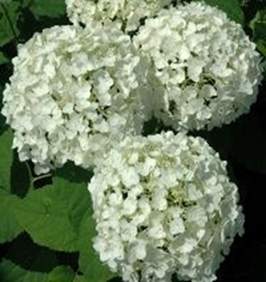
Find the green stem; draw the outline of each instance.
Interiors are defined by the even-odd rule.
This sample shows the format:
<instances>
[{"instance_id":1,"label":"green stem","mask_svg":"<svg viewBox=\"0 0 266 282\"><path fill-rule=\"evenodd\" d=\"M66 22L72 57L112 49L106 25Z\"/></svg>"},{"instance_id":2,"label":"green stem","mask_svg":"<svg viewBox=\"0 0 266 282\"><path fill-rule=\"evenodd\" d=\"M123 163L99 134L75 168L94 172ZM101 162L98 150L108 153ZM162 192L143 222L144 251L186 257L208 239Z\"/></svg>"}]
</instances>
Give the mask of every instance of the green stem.
<instances>
[{"instance_id":1,"label":"green stem","mask_svg":"<svg viewBox=\"0 0 266 282\"><path fill-rule=\"evenodd\" d=\"M35 176L35 178L32 172L31 168L27 160L26 162L25 162L30 175L30 186L31 184L30 190L34 189L34 183L37 181L44 179L48 177L51 177L52 175L51 173L47 173L39 176Z\"/></svg>"},{"instance_id":2,"label":"green stem","mask_svg":"<svg viewBox=\"0 0 266 282\"><path fill-rule=\"evenodd\" d=\"M28 161L25 162L29 175L30 179L30 185L29 189L30 191L33 190L34 186L34 177L30 166Z\"/></svg>"},{"instance_id":3,"label":"green stem","mask_svg":"<svg viewBox=\"0 0 266 282\"><path fill-rule=\"evenodd\" d=\"M34 182L47 178L52 176L52 174L50 173L46 173L48 174L41 175L34 178L33 177L32 183L36 183Z\"/></svg>"}]
</instances>

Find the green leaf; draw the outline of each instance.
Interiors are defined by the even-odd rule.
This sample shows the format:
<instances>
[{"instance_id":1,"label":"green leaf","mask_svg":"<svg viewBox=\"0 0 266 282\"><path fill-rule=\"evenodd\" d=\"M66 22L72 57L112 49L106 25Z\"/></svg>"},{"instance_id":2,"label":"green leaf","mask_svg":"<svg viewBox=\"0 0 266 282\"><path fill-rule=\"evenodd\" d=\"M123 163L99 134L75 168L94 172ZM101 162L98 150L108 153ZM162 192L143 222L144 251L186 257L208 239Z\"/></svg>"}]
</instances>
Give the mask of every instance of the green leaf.
<instances>
[{"instance_id":1,"label":"green leaf","mask_svg":"<svg viewBox=\"0 0 266 282\"><path fill-rule=\"evenodd\" d=\"M24 197L28 190L32 185L32 177L30 169L26 162L21 162L19 161L17 152L12 150L13 134L11 129L9 128L5 131L3 127L3 132L0 131L0 185L7 190L11 194L15 194L21 197Z\"/></svg>"},{"instance_id":2,"label":"green leaf","mask_svg":"<svg viewBox=\"0 0 266 282\"><path fill-rule=\"evenodd\" d=\"M266 40L266 19L265 22L255 22L254 25L253 33L254 37L254 40Z\"/></svg>"},{"instance_id":3,"label":"green leaf","mask_svg":"<svg viewBox=\"0 0 266 282\"><path fill-rule=\"evenodd\" d=\"M265 57L266 57L266 39L265 41L261 40L257 40L256 42L257 48L261 54ZM266 26L265 27L266 29Z\"/></svg>"},{"instance_id":4,"label":"green leaf","mask_svg":"<svg viewBox=\"0 0 266 282\"><path fill-rule=\"evenodd\" d=\"M73 282L74 278L75 278L75 274L71 268L66 266L59 266L54 269L53 270L48 276L48 281L46 282Z\"/></svg>"},{"instance_id":5,"label":"green leaf","mask_svg":"<svg viewBox=\"0 0 266 282\"><path fill-rule=\"evenodd\" d=\"M3 46L8 43L15 38L17 38L19 34L19 31L17 27L17 22L19 18L19 7L20 7L19 3L18 3L14 1L10 1L6 3L0 3L0 46Z\"/></svg>"},{"instance_id":6,"label":"green leaf","mask_svg":"<svg viewBox=\"0 0 266 282\"><path fill-rule=\"evenodd\" d=\"M66 14L66 5L64 0L34 0L29 7L30 7L31 11L34 13L37 18L46 16L49 17L58 17L63 15Z\"/></svg>"},{"instance_id":7,"label":"green leaf","mask_svg":"<svg viewBox=\"0 0 266 282\"><path fill-rule=\"evenodd\" d=\"M105 282L116 275L110 271L107 266L102 263L99 259L98 255L94 250L92 245L93 243L92 239L96 236L95 223L92 217L92 211L89 209L81 224L79 240L79 248L80 252L79 263L79 267L87 281Z\"/></svg>"},{"instance_id":8,"label":"green leaf","mask_svg":"<svg viewBox=\"0 0 266 282\"><path fill-rule=\"evenodd\" d=\"M85 279L85 277L81 275L77 275L76 277L75 275L75 278L73 282L89 282L89 281Z\"/></svg>"},{"instance_id":9,"label":"green leaf","mask_svg":"<svg viewBox=\"0 0 266 282\"><path fill-rule=\"evenodd\" d=\"M21 169L21 165L19 170L14 170L12 143L13 135L11 129L7 129L0 136L0 187L1 185L0 194L0 243L10 241L18 235L23 230L21 226L17 220L15 214L15 210L19 204L19 198L15 195L10 195L13 193L17 193L19 195L23 186L23 181L17 182L19 177L17 176L21 176L19 179L22 180L22 176L25 178L27 173ZM16 177L16 183L18 191L13 191L15 186L11 187L11 170Z\"/></svg>"},{"instance_id":10,"label":"green leaf","mask_svg":"<svg viewBox=\"0 0 266 282\"><path fill-rule=\"evenodd\" d=\"M11 129L9 129L5 131L0 136L0 185L4 187L7 191L11 191L10 184L10 171L12 163L13 156L12 147L13 135Z\"/></svg>"},{"instance_id":11,"label":"green leaf","mask_svg":"<svg viewBox=\"0 0 266 282\"><path fill-rule=\"evenodd\" d=\"M252 30L252 38L253 40L256 44L259 51L266 57L266 9L265 9L257 12L254 18L249 24L249 26Z\"/></svg>"},{"instance_id":12,"label":"green leaf","mask_svg":"<svg viewBox=\"0 0 266 282\"><path fill-rule=\"evenodd\" d=\"M244 21L244 14L240 4L238 0L204 0L205 3L211 6L214 6L225 12L230 19L234 21L243 25ZM199 0L195 0L197 1Z\"/></svg>"},{"instance_id":13,"label":"green leaf","mask_svg":"<svg viewBox=\"0 0 266 282\"><path fill-rule=\"evenodd\" d=\"M18 205L19 199L18 197L14 195L10 195L6 190L2 190L0 186L0 204L1 202L0 209L0 243L3 243L8 242L14 239L17 235L23 231L23 230L16 218L14 212L17 205Z\"/></svg>"},{"instance_id":14,"label":"green leaf","mask_svg":"<svg viewBox=\"0 0 266 282\"><path fill-rule=\"evenodd\" d=\"M33 0L16 0L14 1L19 1L19 2L21 6L21 7L26 8L27 8L32 4Z\"/></svg>"},{"instance_id":15,"label":"green leaf","mask_svg":"<svg viewBox=\"0 0 266 282\"><path fill-rule=\"evenodd\" d=\"M11 261L4 258L0 264L0 281L3 282L46 282L47 280L47 274L43 273L37 272L28 271L15 264Z\"/></svg>"},{"instance_id":16,"label":"green leaf","mask_svg":"<svg viewBox=\"0 0 266 282\"><path fill-rule=\"evenodd\" d=\"M20 223L23 227L37 244L61 251L66 251L70 252L78 250L77 241L78 243L79 229L80 223L89 207L89 195L86 182L78 183L71 182L56 175L54 178L53 184L34 191L30 191L26 197L21 202L16 213Z\"/></svg>"},{"instance_id":17,"label":"green leaf","mask_svg":"<svg viewBox=\"0 0 266 282\"><path fill-rule=\"evenodd\" d=\"M50 273L48 277L48 281L46 282L73 282L73 280L75 276L75 274L71 268L66 266L61 266L57 267Z\"/></svg>"},{"instance_id":18,"label":"green leaf","mask_svg":"<svg viewBox=\"0 0 266 282\"><path fill-rule=\"evenodd\" d=\"M70 267L66 266L58 266L49 274L47 282L87 282L83 276L81 275L77 275Z\"/></svg>"},{"instance_id":19,"label":"green leaf","mask_svg":"<svg viewBox=\"0 0 266 282\"><path fill-rule=\"evenodd\" d=\"M5 55L4 53L0 51L0 65L3 64L10 62L9 61L9 60Z\"/></svg>"},{"instance_id":20,"label":"green leaf","mask_svg":"<svg viewBox=\"0 0 266 282\"><path fill-rule=\"evenodd\" d=\"M253 33L253 39L255 40L259 39L266 40L266 29L265 31L266 25L266 9L262 10L259 10L249 24L249 27L252 29Z\"/></svg>"}]
</instances>

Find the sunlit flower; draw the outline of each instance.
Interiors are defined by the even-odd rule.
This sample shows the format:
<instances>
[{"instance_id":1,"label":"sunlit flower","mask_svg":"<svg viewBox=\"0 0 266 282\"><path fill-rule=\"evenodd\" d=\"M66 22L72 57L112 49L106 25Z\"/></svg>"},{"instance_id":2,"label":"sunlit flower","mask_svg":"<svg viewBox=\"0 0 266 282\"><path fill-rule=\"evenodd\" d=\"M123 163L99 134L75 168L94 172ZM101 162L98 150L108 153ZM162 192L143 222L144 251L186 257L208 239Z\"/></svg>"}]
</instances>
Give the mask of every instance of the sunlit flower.
<instances>
[{"instance_id":1,"label":"sunlit flower","mask_svg":"<svg viewBox=\"0 0 266 282\"><path fill-rule=\"evenodd\" d=\"M107 264L111 270L119 272L125 281L150 281L171 281L171 277L175 272L179 280L189 280L193 282L212 281L216 279L215 272L228 252L235 236L243 233L243 215L238 204L238 194L236 185L229 181L226 169L226 162L222 161L217 153L201 138L188 137L181 133L174 135L171 131L160 135L144 137L140 136L128 137L116 145L103 159L101 164L95 169L95 173L88 187L92 197L97 234L94 240L94 248L99 253L101 261ZM113 176L114 182L109 180L109 174Z\"/></svg>"},{"instance_id":2,"label":"sunlit flower","mask_svg":"<svg viewBox=\"0 0 266 282\"><path fill-rule=\"evenodd\" d=\"M255 46L245 34L240 25L228 19L224 12L200 2L191 2L190 4L180 5L176 8L164 9L155 18L147 19L144 26L140 27L139 33L133 39L140 53L146 56L151 63L149 82L144 99L150 111L150 115L154 114L158 118L162 119L165 124L177 130L184 129L191 130L205 128L211 128L232 122L239 116L249 111L251 105L256 99L258 91L258 85L262 79L259 53L255 50Z\"/></svg>"},{"instance_id":3,"label":"sunlit flower","mask_svg":"<svg viewBox=\"0 0 266 282\"><path fill-rule=\"evenodd\" d=\"M88 29L70 26L56 26L36 34L26 43L18 47L18 56L13 60L14 72L3 94L4 106L2 112L7 117L7 122L14 130L14 138L13 147L17 149L21 161L31 159L36 165L36 173L47 172L50 168L63 165L67 160L72 160L77 165L81 165L85 167L95 164L110 144L111 140L120 138L125 134L141 133L142 124L141 107L136 90L143 76L142 72L146 69L139 67L140 59L131 43L130 38L114 27L104 27L96 24Z\"/></svg>"},{"instance_id":4,"label":"sunlit flower","mask_svg":"<svg viewBox=\"0 0 266 282\"><path fill-rule=\"evenodd\" d=\"M97 1L89 0L66 0L67 9L68 15L70 19L74 24L78 24L89 25L94 21L105 23L114 23L119 25L123 29L127 31L134 31L141 25L141 21L148 17L154 16L157 12L166 7L169 7L171 3L171 0L141 0L143 1L135 0L126 1L124 0L101 0Z\"/></svg>"}]
</instances>

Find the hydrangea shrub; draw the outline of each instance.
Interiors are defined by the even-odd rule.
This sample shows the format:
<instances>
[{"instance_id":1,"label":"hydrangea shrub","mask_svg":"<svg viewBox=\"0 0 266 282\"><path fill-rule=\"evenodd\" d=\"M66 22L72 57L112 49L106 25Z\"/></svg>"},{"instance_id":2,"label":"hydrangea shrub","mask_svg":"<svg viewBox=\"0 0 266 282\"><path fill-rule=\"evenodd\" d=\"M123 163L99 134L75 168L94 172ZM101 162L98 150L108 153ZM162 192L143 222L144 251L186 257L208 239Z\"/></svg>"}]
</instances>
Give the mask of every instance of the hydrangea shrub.
<instances>
[{"instance_id":1,"label":"hydrangea shrub","mask_svg":"<svg viewBox=\"0 0 266 282\"><path fill-rule=\"evenodd\" d=\"M233 122L241 115L249 112L252 104L256 101L263 71L260 53L265 55L264 11L244 18L249 8L243 9L237 0L205 0L210 6L201 1L156 0L60 0L26 1L8 0L0 3L0 47L1 82L14 70L7 84L0 83L1 106L0 125L0 203L0 241L5 253L0 262L0 276L3 282L30 281L89 281L106 282L118 275L126 282L164 282L176 281L209 282L217 280L231 280L222 267L220 276L216 272L230 250L235 237L243 234L244 217L237 187L230 179L227 169L227 164L209 144L234 162L246 163L251 156L256 172L265 173L264 151L263 112L247 115L229 127L211 130ZM33 21L36 32L31 39L24 28ZM236 179L240 189L245 189L244 180ZM53 17L52 28L46 21L49 15ZM18 42L18 54L10 63ZM146 131L147 126L153 124L154 118L158 124ZM265 105L261 96L256 107ZM16 250L25 255L21 262ZM54 18L67 12L65 18ZM243 31L249 26L249 37Z\"/></svg>"}]
</instances>

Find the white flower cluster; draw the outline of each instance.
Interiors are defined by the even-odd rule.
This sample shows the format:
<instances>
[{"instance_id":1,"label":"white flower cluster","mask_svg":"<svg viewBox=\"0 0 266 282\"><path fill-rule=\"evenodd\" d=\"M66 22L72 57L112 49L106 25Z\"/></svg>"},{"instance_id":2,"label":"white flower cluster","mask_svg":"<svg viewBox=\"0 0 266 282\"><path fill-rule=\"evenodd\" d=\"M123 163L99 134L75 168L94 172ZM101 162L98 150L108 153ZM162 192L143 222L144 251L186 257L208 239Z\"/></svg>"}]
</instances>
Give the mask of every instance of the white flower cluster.
<instances>
[{"instance_id":1,"label":"white flower cluster","mask_svg":"<svg viewBox=\"0 0 266 282\"><path fill-rule=\"evenodd\" d=\"M4 106L2 112L6 117L7 121L15 131L13 147L18 149L20 160L31 159L36 165L36 173L43 173L54 167L61 166L68 160L73 160L75 164L87 167L95 163L108 147L111 139L119 139L122 133L136 134L141 132L141 119L140 112L141 106L138 102L136 89L141 78L140 61L129 37L116 28L104 27L100 25L95 25L87 29L71 26L56 26L36 34L25 44L19 46L18 55L13 61L14 67L14 73L3 94Z\"/></svg>"},{"instance_id":2,"label":"white flower cluster","mask_svg":"<svg viewBox=\"0 0 266 282\"><path fill-rule=\"evenodd\" d=\"M118 139L125 134L141 134L142 122L153 114L178 131L184 128L189 130L214 127L230 122L243 113L247 112L251 104L255 101L259 83L261 79L259 63L260 59L254 44L250 42L239 25L227 19L226 15L217 9L201 3L193 3L175 8L170 5L170 0L118 1L66 0L67 6L73 13L73 26L57 26L36 34L25 44L19 46L18 55L13 61L14 73L4 92L4 107L2 113L7 117L7 121L15 131L13 147L18 149L20 160L31 159L36 165L36 173L46 172L51 168L63 165L68 159L85 167L95 164L109 146L110 140ZM128 30L141 28L139 33L132 39L122 31L125 24ZM117 22L122 24L102 24L104 20ZM76 23L80 21L89 25L84 29ZM148 17L143 27L138 20Z\"/></svg>"},{"instance_id":3,"label":"white flower cluster","mask_svg":"<svg viewBox=\"0 0 266 282\"><path fill-rule=\"evenodd\" d=\"M176 273L178 279L190 280L194 282L215 281L215 272L229 249L235 235L243 233L243 215L240 208L237 204L238 200L237 186L230 182L226 170L226 162L220 160L219 155L201 138L188 137L182 133L175 135L170 131L159 135L144 137L140 136L128 137L114 147L104 158L100 166L95 169L95 174L88 187L92 196L94 212L98 234L94 241L94 248L99 252L101 261L106 262L112 271L119 271L123 276L123 280L133 282L143 281L158 282L171 281L172 274Z\"/></svg>"},{"instance_id":4,"label":"white flower cluster","mask_svg":"<svg viewBox=\"0 0 266 282\"><path fill-rule=\"evenodd\" d=\"M251 105L256 99L258 89L258 85L262 78L259 65L260 57L255 48L255 44L250 42L240 25L229 20L224 12L199 2L194 2L181 6L161 11L157 17L146 20L145 25L141 27L138 35L134 37L134 42L141 53L147 56L151 63L150 77L147 92L150 94L143 98L149 104L153 101L151 109L156 117L162 119L165 124L177 130L184 128L189 130L207 127L208 129L230 123L242 114L248 112Z\"/></svg>"},{"instance_id":5,"label":"white flower cluster","mask_svg":"<svg viewBox=\"0 0 266 282\"><path fill-rule=\"evenodd\" d=\"M73 25L52 27L34 35L27 43L18 47L18 56L13 60L14 72L3 93L3 113L14 132L13 148L17 148L21 161L29 159L35 164L36 173L42 173L63 165L69 160L84 167L95 166L95 174L88 187L91 193L98 234L94 241L94 247L103 262L122 275L125 282L169 282L174 274L180 279L196 282L210 282L216 279L215 273L224 257L229 251L235 235L243 233L243 215L238 202L237 186L230 182L226 170L226 164L203 139L169 132L147 137L141 136L144 120L154 115L175 130L209 129L231 122L242 114L247 112L256 98L261 77L260 57L255 48L239 25L229 20L225 14L217 9L198 2L173 7L171 0L66 0L68 14Z\"/></svg>"},{"instance_id":6,"label":"white flower cluster","mask_svg":"<svg viewBox=\"0 0 266 282\"><path fill-rule=\"evenodd\" d=\"M153 16L164 7L169 7L171 3L171 0L141 0L143 1L135 0L100 0L96 1L92 0L66 0L67 9L68 15L71 21L75 24L80 24L89 25L95 21L105 23L109 23L113 22L121 27L127 31L132 31L136 30L139 26L142 19Z\"/></svg>"}]
</instances>

